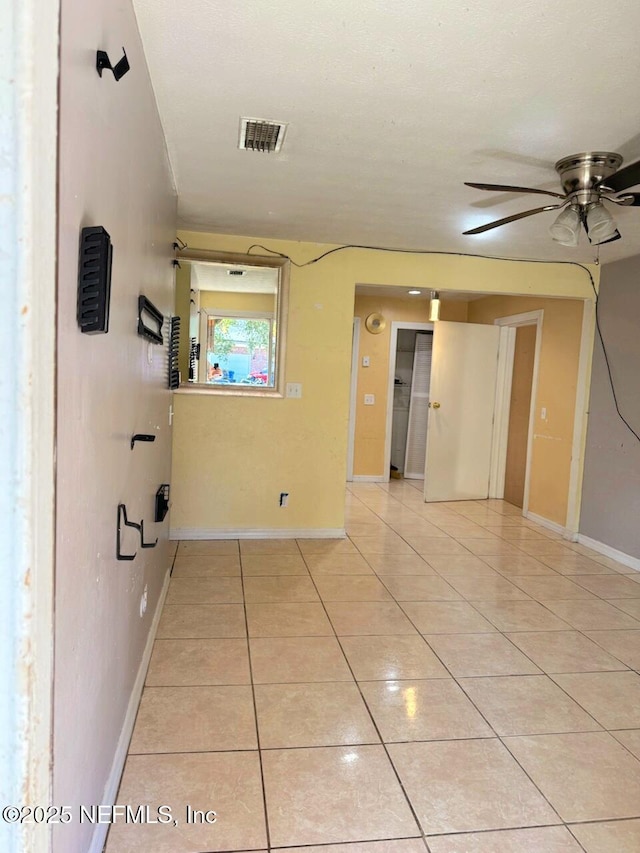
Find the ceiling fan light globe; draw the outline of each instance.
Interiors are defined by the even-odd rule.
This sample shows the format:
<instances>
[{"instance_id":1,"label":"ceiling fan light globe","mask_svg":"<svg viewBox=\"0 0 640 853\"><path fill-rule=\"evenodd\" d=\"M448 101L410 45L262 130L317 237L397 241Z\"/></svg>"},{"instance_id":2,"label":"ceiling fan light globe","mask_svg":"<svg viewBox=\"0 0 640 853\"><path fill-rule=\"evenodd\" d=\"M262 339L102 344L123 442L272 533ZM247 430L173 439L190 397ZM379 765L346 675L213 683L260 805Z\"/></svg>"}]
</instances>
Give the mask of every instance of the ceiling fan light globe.
<instances>
[{"instance_id":1,"label":"ceiling fan light globe","mask_svg":"<svg viewBox=\"0 0 640 853\"><path fill-rule=\"evenodd\" d=\"M581 221L578 211L571 207L563 210L549 228L549 232L554 241L569 247L574 247L578 245Z\"/></svg>"},{"instance_id":2,"label":"ceiling fan light globe","mask_svg":"<svg viewBox=\"0 0 640 853\"><path fill-rule=\"evenodd\" d=\"M587 214L587 223L589 238L591 243L596 245L605 242L610 239L615 235L617 228L615 221L611 215L601 203L591 207Z\"/></svg>"}]
</instances>

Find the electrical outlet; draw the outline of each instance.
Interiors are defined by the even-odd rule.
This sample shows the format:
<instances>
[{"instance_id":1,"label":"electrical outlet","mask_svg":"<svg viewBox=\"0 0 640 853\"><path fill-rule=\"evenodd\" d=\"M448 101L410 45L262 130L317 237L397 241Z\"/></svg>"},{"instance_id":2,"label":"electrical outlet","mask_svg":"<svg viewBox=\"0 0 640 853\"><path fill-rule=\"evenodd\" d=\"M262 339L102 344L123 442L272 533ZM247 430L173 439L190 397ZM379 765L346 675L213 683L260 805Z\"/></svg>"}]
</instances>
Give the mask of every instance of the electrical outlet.
<instances>
[{"instance_id":1,"label":"electrical outlet","mask_svg":"<svg viewBox=\"0 0 640 853\"><path fill-rule=\"evenodd\" d=\"M375 395L371 394L365 394L364 397L364 405L374 405L375 403Z\"/></svg>"},{"instance_id":2,"label":"electrical outlet","mask_svg":"<svg viewBox=\"0 0 640 853\"><path fill-rule=\"evenodd\" d=\"M302 383L296 383L290 382L286 384L286 397L291 398L300 399L302 396Z\"/></svg>"},{"instance_id":3,"label":"electrical outlet","mask_svg":"<svg viewBox=\"0 0 640 853\"><path fill-rule=\"evenodd\" d=\"M279 506L282 508L286 508L288 505L289 493L283 492L281 492L280 495L279 502Z\"/></svg>"}]
</instances>

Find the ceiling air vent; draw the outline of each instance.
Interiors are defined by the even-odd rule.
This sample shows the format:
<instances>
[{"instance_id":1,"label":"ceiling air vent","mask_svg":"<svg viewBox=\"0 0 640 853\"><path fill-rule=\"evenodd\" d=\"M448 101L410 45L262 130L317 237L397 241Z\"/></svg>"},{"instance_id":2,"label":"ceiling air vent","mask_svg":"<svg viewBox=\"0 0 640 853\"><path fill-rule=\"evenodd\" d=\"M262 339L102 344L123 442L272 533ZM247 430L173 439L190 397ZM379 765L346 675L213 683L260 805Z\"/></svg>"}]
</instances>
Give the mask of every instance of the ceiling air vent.
<instances>
[{"instance_id":1,"label":"ceiling air vent","mask_svg":"<svg viewBox=\"0 0 640 853\"><path fill-rule=\"evenodd\" d=\"M242 117L240 123L239 148L262 152L278 152L282 145L287 125L284 123L260 119Z\"/></svg>"}]
</instances>

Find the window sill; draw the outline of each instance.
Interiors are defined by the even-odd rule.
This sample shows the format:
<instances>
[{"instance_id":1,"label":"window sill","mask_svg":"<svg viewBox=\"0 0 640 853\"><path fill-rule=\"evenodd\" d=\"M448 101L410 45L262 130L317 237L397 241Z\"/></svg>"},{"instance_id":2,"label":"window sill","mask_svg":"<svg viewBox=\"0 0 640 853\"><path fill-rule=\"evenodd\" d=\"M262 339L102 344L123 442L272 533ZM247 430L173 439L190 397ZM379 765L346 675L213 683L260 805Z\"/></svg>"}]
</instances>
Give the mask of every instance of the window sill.
<instances>
[{"instance_id":1,"label":"window sill","mask_svg":"<svg viewBox=\"0 0 640 853\"><path fill-rule=\"evenodd\" d=\"M284 395L280 389L276 388L267 388L261 389L254 386L219 386L194 383L195 384L183 384L178 388L174 390L174 394L226 396L241 397L276 398L283 399Z\"/></svg>"}]
</instances>

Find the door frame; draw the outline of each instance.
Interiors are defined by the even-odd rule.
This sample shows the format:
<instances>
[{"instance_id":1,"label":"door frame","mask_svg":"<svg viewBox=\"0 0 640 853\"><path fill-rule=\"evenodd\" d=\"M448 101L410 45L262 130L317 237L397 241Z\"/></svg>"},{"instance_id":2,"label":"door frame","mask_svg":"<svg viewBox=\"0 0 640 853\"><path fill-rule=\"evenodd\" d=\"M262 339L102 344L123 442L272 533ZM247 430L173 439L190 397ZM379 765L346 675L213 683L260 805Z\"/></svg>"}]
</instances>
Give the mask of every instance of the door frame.
<instances>
[{"instance_id":1,"label":"door frame","mask_svg":"<svg viewBox=\"0 0 640 853\"><path fill-rule=\"evenodd\" d=\"M15 94L7 99L7 114L1 132L4 156L0 168L8 202L1 207L0 216L8 250L0 274L4 303L0 318L0 330L8 363L22 366L20 371L10 371L0 384L0 403L3 415L0 448L0 473L5 486L0 495L0 624L7 626L0 654L0 677L4 698L0 705L0 754L3 759L0 797L5 803L46 806L52 802L52 741L53 707L52 681L54 629L55 509L55 446L57 182L58 79L59 75L59 2L18 4L9 2L6 25L0 29L0 75L3 87ZM8 853L47 853L51 848L51 826L46 823L0 823L0 847ZM52 140L44 149L40 140Z\"/></svg>"},{"instance_id":2,"label":"door frame","mask_svg":"<svg viewBox=\"0 0 640 853\"><path fill-rule=\"evenodd\" d=\"M350 399L348 433L347 458L347 474L346 478L347 482L353 482L354 455L357 399L359 356L361 325L361 321L360 317L353 317L352 342L351 375L350 384Z\"/></svg>"},{"instance_id":3,"label":"door frame","mask_svg":"<svg viewBox=\"0 0 640 853\"><path fill-rule=\"evenodd\" d=\"M516 328L524 326L536 326L536 339L530 405L522 514L526 516L528 512L533 439L542 337L544 309L538 309L533 311L496 318L493 323L501 327L501 332L499 352L491 470L489 486L489 498L504 499L509 419L516 337Z\"/></svg>"},{"instance_id":4,"label":"door frame","mask_svg":"<svg viewBox=\"0 0 640 853\"><path fill-rule=\"evenodd\" d=\"M594 349L594 335L596 320L596 310L594 301L589 299L584 301L578 368L572 451L567 512L563 533L566 538L576 541L579 529L587 427L587 413L589 401L591 369Z\"/></svg>"},{"instance_id":5,"label":"door frame","mask_svg":"<svg viewBox=\"0 0 640 853\"><path fill-rule=\"evenodd\" d=\"M423 323L412 321L392 321L391 328L389 350L389 368L387 390L387 401L385 435L384 470L380 482L390 482L391 449L393 414L393 405L395 372L398 331L405 329L418 331L433 331L434 323Z\"/></svg>"}]
</instances>

